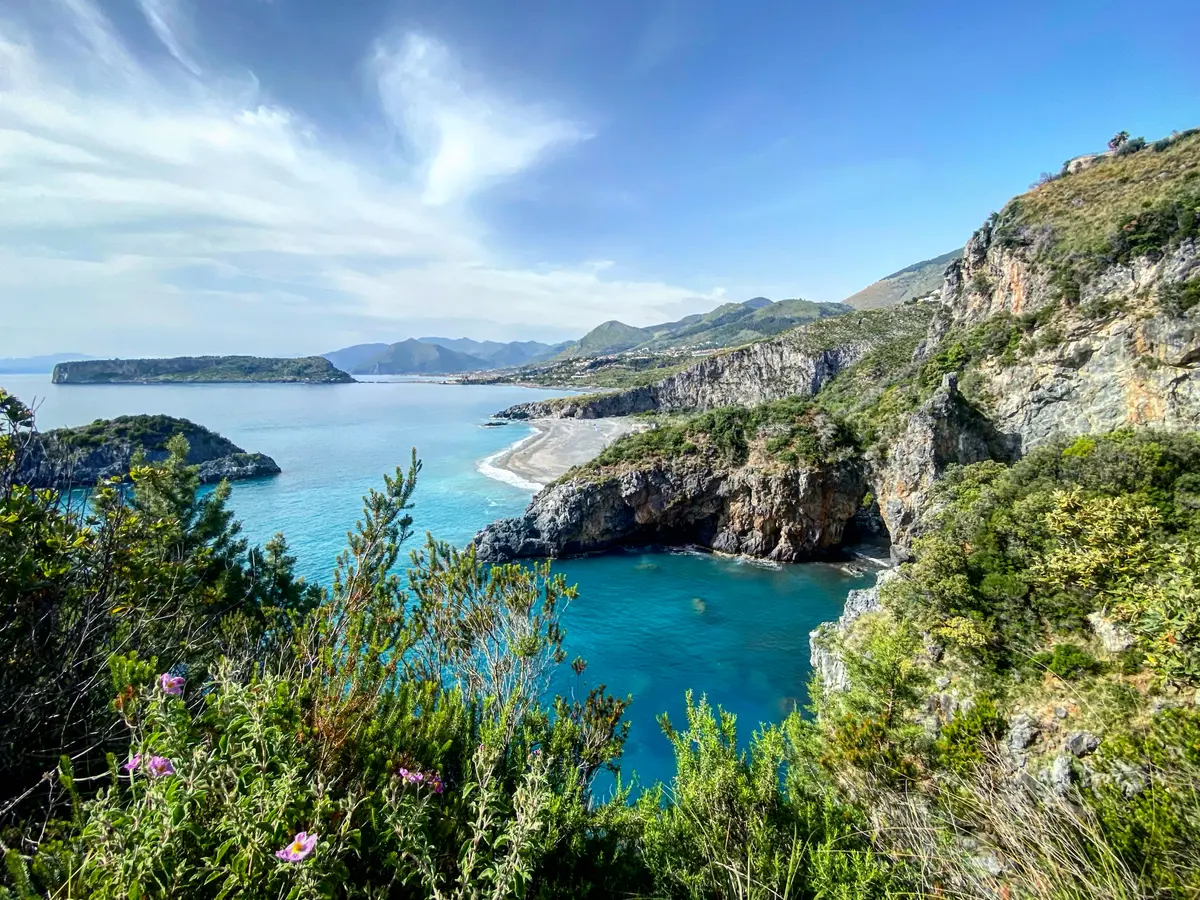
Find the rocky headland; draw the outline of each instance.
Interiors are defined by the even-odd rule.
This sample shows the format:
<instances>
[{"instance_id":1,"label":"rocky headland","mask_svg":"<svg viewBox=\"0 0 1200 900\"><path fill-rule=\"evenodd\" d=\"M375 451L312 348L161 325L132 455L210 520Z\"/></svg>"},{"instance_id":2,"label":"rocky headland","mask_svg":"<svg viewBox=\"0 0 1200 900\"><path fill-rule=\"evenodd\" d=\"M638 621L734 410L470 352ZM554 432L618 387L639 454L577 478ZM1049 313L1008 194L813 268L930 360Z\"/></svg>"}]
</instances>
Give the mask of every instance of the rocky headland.
<instances>
[{"instance_id":1,"label":"rocky headland","mask_svg":"<svg viewBox=\"0 0 1200 900\"><path fill-rule=\"evenodd\" d=\"M156 359L121 359L62 362L55 365L52 376L52 383L66 385L107 384L209 383L238 383L242 382L324 384L353 383L355 379L322 357L282 358L268 358L245 356L205 356Z\"/></svg>"},{"instance_id":2,"label":"rocky headland","mask_svg":"<svg viewBox=\"0 0 1200 900\"><path fill-rule=\"evenodd\" d=\"M952 467L991 459L1007 463L1057 436L1102 433L1122 428L1192 429L1200 425L1200 328L1200 253L1186 217L1155 216L1138 197L1175 179L1184 184L1200 158L1200 137L1189 137L1177 148L1144 163L1160 167L1114 183L1111 172L1134 165L1119 157L1013 200L973 235L931 299L819 321L778 337L711 356L654 384L630 390L516 406L499 414L508 418L600 417L645 414L659 428L678 428L679 417L727 409L755 409L796 397L849 427L857 439L830 457L769 454L762 448L785 423L766 426L755 450L739 458L650 452L572 472L536 496L523 518L496 523L478 535L478 547L488 559L566 555L634 544L684 543L776 560L797 561L838 547L849 518L865 503L885 522L895 558L906 559L943 474ZM1115 190L1130 207L1106 252L1081 253L1099 238L1087 203L1112 203Z\"/></svg>"},{"instance_id":3,"label":"rocky headland","mask_svg":"<svg viewBox=\"0 0 1200 900\"><path fill-rule=\"evenodd\" d=\"M88 425L59 429L37 434L21 448L16 480L35 488L65 489L92 486L102 479L127 477L136 454L140 452L149 462L161 461L169 455L167 444L174 435L182 435L188 442L187 464L198 466L199 480L205 484L277 475L282 471L274 460L262 453L250 453L215 432L184 419L160 415L142 415L95 421Z\"/></svg>"}]
</instances>

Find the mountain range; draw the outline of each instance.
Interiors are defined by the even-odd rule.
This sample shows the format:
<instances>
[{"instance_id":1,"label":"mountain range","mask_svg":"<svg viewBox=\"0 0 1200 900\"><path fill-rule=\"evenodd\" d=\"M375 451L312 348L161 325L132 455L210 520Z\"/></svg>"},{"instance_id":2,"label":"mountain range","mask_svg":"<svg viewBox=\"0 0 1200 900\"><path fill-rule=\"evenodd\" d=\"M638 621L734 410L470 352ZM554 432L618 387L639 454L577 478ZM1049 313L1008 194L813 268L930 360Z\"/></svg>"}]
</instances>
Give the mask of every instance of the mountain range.
<instances>
[{"instance_id":1,"label":"mountain range","mask_svg":"<svg viewBox=\"0 0 1200 900\"><path fill-rule=\"evenodd\" d=\"M59 362L66 362L88 360L94 358L83 354L73 353L64 353L18 358L0 358L0 373L15 374L33 374L50 373Z\"/></svg>"},{"instance_id":2,"label":"mountain range","mask_svg":"<svg viewBox=\"0 0 1200 900\"><path fill-rule=\"evenodd\" d=\"M630 326L615 320L604 323L567 348L562 354L562 358L596 356L635 350L657 351L670 348L693 349L713 349L739 345L783 332L800 325L830 316L840 315L850 311L850 307L839 303L820 303L799 299L791 299L774 302L766 298L757 297L740 303L726 303L705 314L691 315L677 321L641 328Z\"/></svg>"},{"instance_id":3,"label":"mountain range","mask_svg":"<svg viewBox=\"0 0 1200 900\"><path fill-rule=\"evenodd\" d=\"M322 354L336 367L352 374L451 374L509 367L547 360L555 356L565 348L566 344L549 344L533 341L517 341L506 343L458 338L423 337L409 339L391 344L381 343L360 344Z\"/></svg>"}]
</instances>

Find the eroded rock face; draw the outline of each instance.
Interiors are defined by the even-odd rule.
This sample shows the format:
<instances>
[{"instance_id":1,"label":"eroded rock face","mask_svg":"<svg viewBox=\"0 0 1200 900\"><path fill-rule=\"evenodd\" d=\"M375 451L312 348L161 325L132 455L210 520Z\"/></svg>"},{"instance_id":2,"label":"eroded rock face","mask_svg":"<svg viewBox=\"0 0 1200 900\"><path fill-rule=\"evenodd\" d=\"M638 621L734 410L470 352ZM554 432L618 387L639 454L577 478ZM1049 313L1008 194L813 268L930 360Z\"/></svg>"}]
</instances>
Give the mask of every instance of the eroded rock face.
<instances>
[{"instance_id":1,"label":"eroded rock face","mask_svg":"<svg viewBox=\"0 0 1200 900\"><path fill-rule=\"evenodd\" d=\"M491 562L531 557L562 557L628 546L686 545L783 562L795 562L818 557L840 546L846 524L858 509L867 486L864 468L858 461L839 462L825 467L773 469L711 467L695 460L664 461L623 471L597 473L560 482L538 493L522 518L497 521L474 539L480 558Z\"/></svg>"},{"instance_id":2,"label":"eroded rock face","mask_svg":"<svg viewBox=\"0 0 1200 900\"><path fill-rule=\"evenodd\" d=\"M848 592L843 612L837 621L823 623L810 633L810 656L812 668L819 676L823 689L827 691L845 691L849 685L844 663L836 647L837 638L848 634L853 624L864 615L881 609L880 588L899 574L899 569L892 568L879 571L875 585L869 588L852 590Z\"/></svg>"},{"instance_id":3,"label":"eroded rock face","mask_svg":"<svg viewBox=\"0 0 1200 900\"><path fill-rule=\"evenodd\" d=\"M1028 250L992 246L986 228L973 238L960 262L950 268L943 290L949 313L941 327L974 325L998 313L1024 314L1055 306L1055 316L1035 334L1054 335L1037 352L1010 365L992 359L982 369L992 402L989 412L998 431L1019 437L1022 453L1058 435L1098 433L1125 427L1150 426L1169 429L1196 428L1200 423L1200 309L1177 314L1164 309L1158 299L1164 289L1200 275L1200 251L1192 240L1159 259L1144 257L1109 269L1083 287L1077 302L1065 302L1046 271L1028 260Z\"/></svg>"},{"instance_id":4,"label":"eroded rock face","mask_svg":"<svg viewBox=\"0 0 1200 900\"><path fill-rule=\"evenodd\" d=\"M1014 440L998 433L986 417L966 400L959 390L956 375L947 374L937 392L911 418L905 431L889 449L886 459L876 462L872 482L882 516L892 540L893 554L899 560L907 559L913 538L918 534L921 517L930 505L930 493L934 484L950 465L965 465L989 459L1010 459L1014 452Z\"/></svg>"},{"instance_id":5,"label":"eroded rock face","mask_svg":"<svg viewBox=\"0 0 1200 900\"><path fill-rule=\"evenodd\" d=\"M925 303L889 312L886 320L881 313L861 314L866 324L859 333L851 333L828 348L813 349L805 328L768 340L709 357L653 385L613 393L558 401L519 404L500 413L500 417L521 419L555 417L568 418L602 418L652 412L699 412L729 406L751 406L792 396L810 396L841 371L862 359L885 339L915 326L918 334L924 330L936 304Z\"/></svg>"}]
</instances>

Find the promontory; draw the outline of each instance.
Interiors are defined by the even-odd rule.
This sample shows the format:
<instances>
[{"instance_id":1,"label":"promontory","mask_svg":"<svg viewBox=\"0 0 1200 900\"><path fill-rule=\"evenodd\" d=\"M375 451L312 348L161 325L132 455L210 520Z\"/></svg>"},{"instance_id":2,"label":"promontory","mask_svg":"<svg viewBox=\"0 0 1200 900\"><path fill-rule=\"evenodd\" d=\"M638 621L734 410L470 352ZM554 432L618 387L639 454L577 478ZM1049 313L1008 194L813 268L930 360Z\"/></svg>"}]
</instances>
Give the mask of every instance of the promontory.
<instances>
[{"instance_id":1,"label":"promontory","mask_svg":"<svg viewBox=\"0 0 1200 900\"><path fill-rule=\"evenodd\" d=\"M52 381L56 384L236 383L241 382L325 384L353 383L354 379L322 357L317 356L297 358L267 358L248 356L203 356L151 359L119 359L64 362L54 366Z\"/></svg>"},{"instance_id":2,"label":"promontory","mask_svg":"<svg viewBox=\"0 0 1200 900\"><path fill-rule=\"evenodd\" d=\"M168 442L177 434L188 442L187 464L197 466L200 483L208 484L226 480L241 480L279 474L281 470L274 460L261 453L249 453L223 436L185 419L162 415L137 415L97 420L87 425L58 429L38 434L22 450L15 480L35 488L55 488L60 490L94 485L98 480L128 475L135 456L140 452L148 462L161 461L169 456Z\"/></svg>"}]
</instances>

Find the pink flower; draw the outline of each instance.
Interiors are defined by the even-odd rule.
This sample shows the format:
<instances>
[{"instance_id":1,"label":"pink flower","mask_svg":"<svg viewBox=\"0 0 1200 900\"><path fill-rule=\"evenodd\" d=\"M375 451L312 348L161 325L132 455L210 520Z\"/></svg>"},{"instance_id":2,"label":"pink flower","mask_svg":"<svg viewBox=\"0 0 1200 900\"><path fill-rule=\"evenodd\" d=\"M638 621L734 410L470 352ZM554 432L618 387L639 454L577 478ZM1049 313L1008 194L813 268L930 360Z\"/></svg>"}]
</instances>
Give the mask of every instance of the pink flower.
<instances>
[{"instance_id":1,"label":"pink flower","mask_svg":"<svg viewBox=\"0 0 1200 900\"><path fill-rule=\"evenodd\" d=\"M397 773L400 778L407 783L419 786L424 785L428 785L433 789L434 793L441 794L444 789L444 783L440 776L436 774L419 771L411 771L406 768L400 767Z\"/></svg>"},{"instance_id":2,"label":"pink flower","mask_svg":"<svg viewBox=\"0 0 1200 900\"><path fill-rule=\"evenodd\" d=\"M176 676L169 673L162 673L159 680L162 691L167 695L178 696L182 694L186 679L181 676Z\"/></svg>"},{"instance_id":3,"label":"pink flower","mask_svg":"<svg viewBox=\"0 0 1200 900\"><path fill-rule=\"evenodd\" d=\"M177 774L173 764L169 759L159 756L153 756L150 760L147 766L147 771L150 776L156 778Z\"/></svg>"},{"instance_id":4,"label":"pink flower","mask_svg":"<svg viewBox=\"0 0 1200 900\"><path fill-rule=\"evenodd\" d=\"M139 768L142 758L140 754L136 754L129 759L122 767L127 772L132 773Z\"/></svg>"},{"instance_id":5,"label":"pink flower","mask_svg":"<svg viewBox=\"0 0 1200 900\"><path fill-rule=\"evenodd\" d=\"M302 831L296 834L292 842L286 847L275 852L276 857L286 862L300 862L310 855L315 848L318 838L317 834L311 834Z\"/></svg>"}]
</instances>

